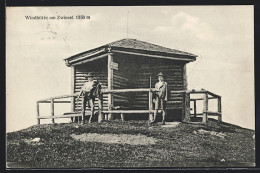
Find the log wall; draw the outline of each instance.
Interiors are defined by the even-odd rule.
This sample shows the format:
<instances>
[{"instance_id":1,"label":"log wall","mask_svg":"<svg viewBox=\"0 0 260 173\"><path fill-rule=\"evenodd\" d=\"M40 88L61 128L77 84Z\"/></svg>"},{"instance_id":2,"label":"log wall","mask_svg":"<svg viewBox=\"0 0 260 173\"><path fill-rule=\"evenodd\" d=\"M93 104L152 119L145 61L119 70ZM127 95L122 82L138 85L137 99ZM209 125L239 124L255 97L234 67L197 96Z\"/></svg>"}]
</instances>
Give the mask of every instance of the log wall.
<instances>
[{"instance_id":1,"label":"log wall","mask_svg":"<svg viewBox=\"0 0 260 173\"><path fill-rule=\"evenodd\" d=\"M86 64L75 66L75 83L74 92L78 93L84 84L87 80L84 76L89 72L93 72L95 75L97 80L101 83L102 89L107 89L107 58L103 58L103 59L96 61L90 62ZM75 111L81 111L81 104L82 98L81 98L77 101L75 101ZM107 110L108 106L107 108L108 97L107 94L104 94L103 99L104 106L103 107L104 110ZM98 110L98 100L96 97L95 104L95 110ZM90 110L88 107L86 110Z\"/></svg>"},{"instance_id":2,"label":"log wall","mask_svg":"<svg viewBox=\"0 0 260 173\"><path fill-rule=\"evenodd\" d=\"M153 58L122 54L113 54L113 61L118 64L118 70L113 69L113 89L147 88L151 87L150 86L150 74L152 79L151 83L153 89L157 81L158 83L157 73L162 72L166 75L165 80L168 84L171 91L182 90L186 89L183 75L184 63L176 61L165 59ZM89 72L94 72L98 80L102 85L102 89L107 89L107 78L108 74L107 63L107 57L102 58L102 59L84 64L75 66L75 81L74 92L79 92L81 88L86 81L84 76ZM122 94L113 94L113 100L114 106L121 106L128 109L148 109L148 93L126 93ZM170 100L167 103L167 109L178 109L182 108L182 95L178 94L171 94ZM106 110L108 109L108 98L107 94L104 94L103 101L104 104L103 109ZM80 112L81 108L81 98L79 101L75 101L75 110ZM98 110L98 102L96 98L95 105L95 110Z\"/></svg>"}]
</instances>

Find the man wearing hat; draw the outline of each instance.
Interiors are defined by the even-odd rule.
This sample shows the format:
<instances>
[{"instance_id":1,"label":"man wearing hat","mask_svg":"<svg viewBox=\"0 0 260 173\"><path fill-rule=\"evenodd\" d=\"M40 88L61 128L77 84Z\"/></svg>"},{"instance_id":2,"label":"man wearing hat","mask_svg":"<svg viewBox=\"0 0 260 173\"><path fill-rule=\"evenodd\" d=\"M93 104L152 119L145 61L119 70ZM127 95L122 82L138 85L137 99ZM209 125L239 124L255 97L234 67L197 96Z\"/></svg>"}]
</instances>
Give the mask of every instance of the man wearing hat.
<instances>
[{"instance_id":1,"label":"man wearing hat","mask_svg":"<svg viewBox=\"0 0 260 173\"><path fill-rule=\"evenodd\" d=\"M155 124L158 113L158 109L162 109L162 124L165 124L166 112L166 102L168 101L169 97L169 91L167 82L164 81L164 75L161 71L157 76L159 81L155 84L155 89L154 96L155 94L155 99L153 100L155 104L154 119L150 122Z\"/></svg>"},{"instance_id":2,"label":"man wearing hat","mask_svg":"<svg viewBox=\"0 0 260 173\"><path fill-rule=\"evenodd\" d=\"M88 79L86 83L85 82L82 88L78 97L78 100L81 95L83 96L82 101L82 120L81 124L84 124L85 115L86 105L87 101L88 103L88 107L91 108L91 115L89 119L89 123L91 123L92 118L94 114L94 106L95 96L97 96L97 90L99 90L100 92L101 86L97 80L93 80L94 74L91 72L84 76Z\"/></svg>"}]
</instances>

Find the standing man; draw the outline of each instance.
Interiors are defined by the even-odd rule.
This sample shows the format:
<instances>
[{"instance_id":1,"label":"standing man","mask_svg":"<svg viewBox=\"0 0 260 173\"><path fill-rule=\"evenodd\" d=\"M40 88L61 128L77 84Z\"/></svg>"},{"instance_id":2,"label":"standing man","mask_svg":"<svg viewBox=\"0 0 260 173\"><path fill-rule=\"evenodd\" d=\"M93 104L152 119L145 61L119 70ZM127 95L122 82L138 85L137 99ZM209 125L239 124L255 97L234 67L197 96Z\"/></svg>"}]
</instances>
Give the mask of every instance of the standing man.
<instances>
[{"instance_id":1,"label":"standing man","mask_svg":"<svg viewBox=\"0 0 260 173\"><path fill-rule=\"evenodd\" d=\"M161 71L157 76L159 81L155 84L155 91L152 92L155 94L155 99L153 100L155 103L154 119L151 122L152 125L154 122L155 124L158 113L158 109L162 109L162 122L163 126L165 124L166 112L166 102L168 101L169 97L169 90L167 82L164 81L164 75Z\"/></svg>"},{"instance_id":2,"label":"standing man","mask_svg":"<svg viewBox=\"0 0 260 173\"><path fill-rule=\"evenodd\" d=\"M88 101L88 107L91 108L91 115L89 119L89 123L91 123L92 118L94 114L94 104L96 93L99 93L96 91L101 89L101 87L97 80L93 80L94 74L91 72L84 76L88 79L86 83L84 83L83 87L82 87L78 97L78 100L81 95L82 95L82 119L81 124L84 124L85 122L85 116L86 104Z\"/></svg>"}]
</instances>

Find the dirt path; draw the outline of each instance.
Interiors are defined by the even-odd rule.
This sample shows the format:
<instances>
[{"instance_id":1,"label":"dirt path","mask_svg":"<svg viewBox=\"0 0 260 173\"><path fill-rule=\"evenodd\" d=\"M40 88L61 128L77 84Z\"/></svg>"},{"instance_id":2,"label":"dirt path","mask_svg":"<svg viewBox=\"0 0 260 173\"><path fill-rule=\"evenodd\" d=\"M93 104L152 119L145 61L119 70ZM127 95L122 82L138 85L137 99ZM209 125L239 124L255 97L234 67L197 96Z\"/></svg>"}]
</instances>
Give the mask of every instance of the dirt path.
<instances>
[{"instance_id":1,"label":"dirt path","mask_svg":"<svg viewBox=\"0 0 260 173\"><path fill-rule=\"evenodd\" d=\"M92 133L88 133L86 134L82 134L78 135L72 134L71 136L73 139L88 142L93 142L112 143L118 143L134 145L146 145L155 144L157 141L158 140L152 137L148 137L144 135L138 134L139 135L121 134L102 134Z\"/></svg>"}]
</instances>

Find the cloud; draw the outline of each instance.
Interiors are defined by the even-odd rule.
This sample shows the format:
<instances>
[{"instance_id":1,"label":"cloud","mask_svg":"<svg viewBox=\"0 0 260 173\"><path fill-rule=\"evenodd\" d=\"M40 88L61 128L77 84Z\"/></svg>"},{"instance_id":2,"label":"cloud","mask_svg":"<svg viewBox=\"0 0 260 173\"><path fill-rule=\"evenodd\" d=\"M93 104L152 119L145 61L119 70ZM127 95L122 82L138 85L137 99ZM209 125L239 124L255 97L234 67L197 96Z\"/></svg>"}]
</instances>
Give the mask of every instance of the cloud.
<instances>
[{"instance_id":1,"label":"cloud","mask_svg":"<svg viewBox=\"0 0 260 173\"><path fill-rule=\"evenodd\" d=\"M172 16L167 24L168 25L163 25L155 27L154 31L159 32L166 32L181 36L195 37L201 40L206 40L213 39L214 37L214 30L207 24L199 19L200 18L195 17L183 12L178 12L178 13Z\"/></svg>"}]
</instances>

